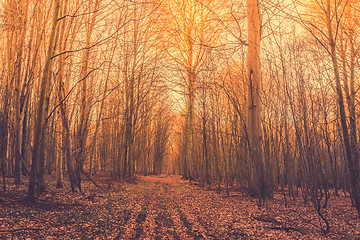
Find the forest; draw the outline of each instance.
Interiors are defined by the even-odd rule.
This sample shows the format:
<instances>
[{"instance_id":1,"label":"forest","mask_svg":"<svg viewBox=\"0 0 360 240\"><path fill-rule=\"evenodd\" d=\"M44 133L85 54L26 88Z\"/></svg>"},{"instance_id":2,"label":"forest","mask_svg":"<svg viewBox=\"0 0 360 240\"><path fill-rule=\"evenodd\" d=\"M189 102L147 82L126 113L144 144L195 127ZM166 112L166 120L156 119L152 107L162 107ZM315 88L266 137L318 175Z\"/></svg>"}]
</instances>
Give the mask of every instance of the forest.
<instances>
[{"instance_id":1,"label":"forest","mask_svg":"<svg viewBox=\"0 0 360 240\"><path fill-rule=\"evenodd\" d=\"M360 239L360 94L360 2L356 0L0 0L0 239Z\"/></svg>"}]
</instances>

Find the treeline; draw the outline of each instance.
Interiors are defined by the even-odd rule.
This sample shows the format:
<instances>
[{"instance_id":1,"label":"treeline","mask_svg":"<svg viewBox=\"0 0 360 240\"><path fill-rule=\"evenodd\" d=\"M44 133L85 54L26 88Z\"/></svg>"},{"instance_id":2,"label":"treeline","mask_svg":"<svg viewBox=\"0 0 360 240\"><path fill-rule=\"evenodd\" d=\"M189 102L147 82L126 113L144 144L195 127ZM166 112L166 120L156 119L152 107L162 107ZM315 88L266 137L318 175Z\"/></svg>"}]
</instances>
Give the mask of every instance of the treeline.
<instances>
[{"instance_id":1,"label":"treeline","mask_svg":"<svg viewBox=\"0 0 360 240\"><path fill-rule=\"evenodd\" d=\"M64 173L68 173L73 191L81 191L81 177L94 175L99 170L110 172L118 180L133 178L135 174L177 173L187 179L199 181L202 186L216 186L218 190L235 185L248 185L249 193L263 201L270 197L276 188L280 188L286 201L299 195L313 203L320 215L332 192L349 194L360 212L358 131L359 26L360 14L358 1L257 1L179 0L159 1L55 0L51 1L3 0L1 15L1 60L0 156L4 191L6 187L5 176L13 176L16 184L21 184L24 175L29 175L29 197L46 190L45 173L56 172L58 187L62 186Z\"/></svg>"}]
</instances>

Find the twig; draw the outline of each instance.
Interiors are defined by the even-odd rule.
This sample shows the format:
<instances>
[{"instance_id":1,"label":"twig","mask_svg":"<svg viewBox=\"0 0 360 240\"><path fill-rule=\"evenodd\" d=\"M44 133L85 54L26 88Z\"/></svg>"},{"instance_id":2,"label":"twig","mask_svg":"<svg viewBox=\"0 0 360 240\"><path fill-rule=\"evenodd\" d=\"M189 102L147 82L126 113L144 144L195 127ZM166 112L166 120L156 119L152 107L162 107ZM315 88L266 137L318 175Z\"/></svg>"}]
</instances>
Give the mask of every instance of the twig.
<instances>
[{"instance_id":1,"label":"twig","mask_svg":"<svg viewBox=\"0 0 360 240\"><path fill-rule=\"evenodd\" d=\"M105 191L102 187L92 180L92 178L84 171L81 172L84 173L84 174L95 186L99 188L103 191L105 192Z\"/></svg>"},{"instance_id":2,"label":"twig","mask_svg":"<svg viewBox=\"0 0 360 240\"><path fill-rule=\"evenodd\" d=\"M301 230L293 227L268 227L269 229L278 230L283 230L287 231L291 230L296 231L302 234L303 234L305 233Z\"/></svg>"},{"instance_id":3,"label":"twig","mask_svg":"<svg viewBox=\"0 0 360 240\"><path fill-rule=\"evenodd\" d=\"M351 239L360 239L360 235L354 235L350 233L346 232L337 232L338 235L344 236Z\"/></svg>"},{"instance_id":4,"label":"twig","mask_svg":"<svg viewBox=\"0 0 360 240\"><path fill-rule=\"evenodd\" d=\"M37 228L25 227L21 227L23 228L9 229L0 229L0 232L16 232L26 230L32 230L36 231L39 230L43 230L43 228Z\"/></svg>"}]
</instances>

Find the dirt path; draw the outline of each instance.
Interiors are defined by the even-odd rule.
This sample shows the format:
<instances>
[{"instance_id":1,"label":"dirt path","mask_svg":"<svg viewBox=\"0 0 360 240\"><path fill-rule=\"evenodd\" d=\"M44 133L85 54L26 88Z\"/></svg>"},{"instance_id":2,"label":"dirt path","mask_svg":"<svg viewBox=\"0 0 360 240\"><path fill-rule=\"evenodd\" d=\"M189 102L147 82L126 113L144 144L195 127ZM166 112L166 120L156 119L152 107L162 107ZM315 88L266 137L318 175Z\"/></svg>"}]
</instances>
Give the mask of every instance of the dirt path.
<instances>
[{"instance_id":1,"label":"dirt path","mask_svg":"<svg viewBox=\"0 0 360 240\"><path fill-rule=\"evenodd\" d=\"M310 206L304 205L301 200L291 202L290 207L285 208L280 194L275 194L274 199L268 202L267 206L261 209L256 205L256 201L238 192L228 196L224 193L218 194L213 191L207 191L175 176L157 175L159 176L140 176L136 184L126 184L113 181L107 182L97 179L108 189L103 193L89 183L84 184L85 194L73 194L63 190L52 189L35 203L27 203L23 198L26 188L11 191L6 195L0 193L0 239L7 239L153 239L355 239L360 230L360 224L347 198L343 197L334 198L330 200L326 215L330 220L332 227L331 233L323 233L321 229L322 225L317 216Z\"/></svg>"}]
</instances>

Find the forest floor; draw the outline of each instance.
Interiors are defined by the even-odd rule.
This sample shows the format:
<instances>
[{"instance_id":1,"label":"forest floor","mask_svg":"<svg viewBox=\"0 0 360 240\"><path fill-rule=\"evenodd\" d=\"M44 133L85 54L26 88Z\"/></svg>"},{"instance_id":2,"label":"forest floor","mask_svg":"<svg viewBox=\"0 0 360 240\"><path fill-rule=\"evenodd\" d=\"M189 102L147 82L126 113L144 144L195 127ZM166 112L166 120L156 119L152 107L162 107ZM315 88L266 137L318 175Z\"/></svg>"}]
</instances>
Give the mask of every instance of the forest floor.
<instances>
[{"instance_id":1,"label":"forest floor","mask_svg":"<svg viewBox=\"0 0 360 240\"><path fill-rule=\"evenodd\" d=\"M0 191L0 239L360 239L360 222L348 197L342 196L337 197L331 196L328 206L324 212L331 225L330 232L326 233L322 230L324 226L310 203L305 204L300 196L296 201L288 200L288 206L285 207L283 196L276 192L273 199L268 201L265 207L259 208L256 201L240 191L232 191L229 196L224 192L219 194L212 190L206 190L184 180L179 176L156 175L152 176L137 176L137 180L133 183L122 183L111 180L108 176L104 175L94 179L104 189L102 190L88 181L83 182L84 193L71 193L68 183L61 189L56 189L54 179L50 180L48 191L37 198L36 202L30 203L26 200L26 185L16 187L10 182L6 193Z\"/></svg>"}]
</instances>

